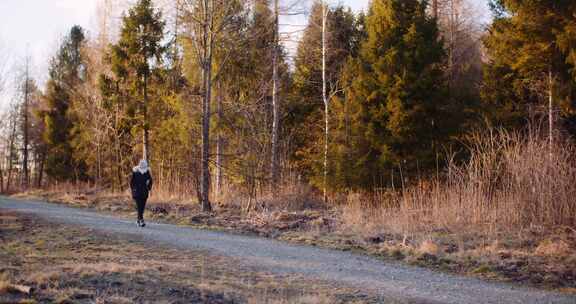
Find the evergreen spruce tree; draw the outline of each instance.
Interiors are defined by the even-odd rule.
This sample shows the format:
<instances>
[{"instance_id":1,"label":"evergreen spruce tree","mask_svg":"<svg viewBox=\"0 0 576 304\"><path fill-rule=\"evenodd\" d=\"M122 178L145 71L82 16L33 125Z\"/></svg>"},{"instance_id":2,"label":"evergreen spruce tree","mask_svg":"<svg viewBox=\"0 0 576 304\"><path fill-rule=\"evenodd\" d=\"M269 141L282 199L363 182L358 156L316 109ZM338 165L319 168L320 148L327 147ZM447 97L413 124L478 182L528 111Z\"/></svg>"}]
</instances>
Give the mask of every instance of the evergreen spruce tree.
<instances>
[{"instance_id":1,"label":"evergreen spruce tree","mask_svg":"<svg viewBox=\"0 0 576 304\"><path fill-rule=\"evenodd\" d=\"M351 171L337 173L352 187L370 188L376 186L390 185L391 177L401 175L405 178L433 170L442 147L447 141L450 130L445 127L448 104L446 86L441 67L445 56L436 21L426 14L426 2L415 0L377 0L372 2L366 21L367 38L361 47L359 57L350 61L343 77L349 83L345 103L338 105L340 125L339 130L345 131L343 147L335 147L341 156L340 163L337 167Z\"/></svg>"},{"instance_id":2,"label":"evergreen spruce tree","mask_svg":"<svg viewBox=\"0 0 576 304\"><path fill-rule=\"evenodd\" d=\"M84 178L84 165L81 160L76 160L71 145L73 138L72 130L74 123L74 118L70 111L73 102L76 95L76 89L83 82L84 68L81 50L85 42L83 29L75 25L63 42L56 56L52 59L50 69L50 77L46 86L45 102L47 109L39 114L44 117L45 127L43 137L47 147L46 171L47 175L56 180L69 180L73 178Z\"/></svg>"},{"instance_id":3,"label":"evergreen spruce tree","mask_svg":"<svg viewBox=\"0 0 576 304\"><path fill-rule=\"evenodd\" d=\"M154 8L151 0L139 0L128 12L123 18L120 40L111 47L110 61L115 78L102 82L110 84L116 83L116 88L108 86L102 93L109 93L113 92L122 100L118 100L127 105L128 115L134 120L130 122L133 136L136 130L142 131L142 158L148 159L150 151L149 140L150 121L148 115L150 99L149 93L153 77L163 73L154 73L155 69L159 69L168 48L163 44L165 23L162 19L162 13Z\"/></svg>"}]
</instances>

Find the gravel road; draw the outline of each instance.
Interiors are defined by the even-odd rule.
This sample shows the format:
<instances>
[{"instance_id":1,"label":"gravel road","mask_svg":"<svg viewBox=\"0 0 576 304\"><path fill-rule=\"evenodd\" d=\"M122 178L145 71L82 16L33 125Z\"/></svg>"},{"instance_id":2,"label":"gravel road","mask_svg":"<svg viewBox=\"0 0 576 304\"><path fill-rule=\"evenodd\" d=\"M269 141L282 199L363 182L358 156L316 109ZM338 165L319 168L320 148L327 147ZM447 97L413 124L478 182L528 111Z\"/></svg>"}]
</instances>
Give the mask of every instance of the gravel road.
<instances>
[{"instance_id":1,"label":"gravel road","mask_svg":"<svg viewBox=\"0 0 576 304\"><path fill-rule=\"evenodd\" d=\"M228 256L249 266L254 266L270 272L300 275L313 279L319 279L358 288L364 291L385 297L419 303L559 303L576 304L576 296L571 296L491 282L440 273L396 263L389 263L365 256L345 252L288 244L274 240L209 231L158 223L147 223L147 227L143 229L139 228L131 221L87 210L40 202L17 200L0 196L0 208L35 215L58 224L76 224L94 230L179 248L203 250L221 256Z\"/></svg>"}]
</instances>

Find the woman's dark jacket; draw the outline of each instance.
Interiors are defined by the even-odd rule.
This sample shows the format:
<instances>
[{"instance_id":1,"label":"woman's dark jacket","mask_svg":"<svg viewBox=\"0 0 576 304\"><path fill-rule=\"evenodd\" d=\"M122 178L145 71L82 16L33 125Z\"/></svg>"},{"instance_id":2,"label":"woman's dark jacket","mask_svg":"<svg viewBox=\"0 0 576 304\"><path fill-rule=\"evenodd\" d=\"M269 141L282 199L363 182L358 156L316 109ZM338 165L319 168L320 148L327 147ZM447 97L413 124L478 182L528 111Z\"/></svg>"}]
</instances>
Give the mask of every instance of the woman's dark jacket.
<instances>
[{"instance_id":1,"label":"woman's dark jacket","mask_svg":"<svg viewBox=\"0 0 576 304\"><path fill-rule=\"evenodd\" d=\"M132 176L130 184L132 192L133 199L148 199L149 192L152 188L153 181L149 170L143 173L137 170L134 170Z\"/></svg>"}]
</instances>

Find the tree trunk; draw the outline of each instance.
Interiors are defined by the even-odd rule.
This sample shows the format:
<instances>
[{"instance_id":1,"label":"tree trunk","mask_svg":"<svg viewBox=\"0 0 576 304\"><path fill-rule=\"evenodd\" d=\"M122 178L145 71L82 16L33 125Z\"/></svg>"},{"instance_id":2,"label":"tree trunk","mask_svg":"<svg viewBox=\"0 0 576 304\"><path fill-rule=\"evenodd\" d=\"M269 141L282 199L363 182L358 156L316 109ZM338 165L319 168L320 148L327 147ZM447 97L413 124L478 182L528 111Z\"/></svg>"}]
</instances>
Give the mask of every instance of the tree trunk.
<instances>
[{"instance_id":1,"label":"tree trunk","mask_svg":"<svg viewBox=\"0 0 576 304\"><path fill-rule=\"evenodd\" d=\"M273 67L273 88L272 95L273 117L272 133L271 154L271 186L276 187L279 180L279 166L278 143L279 121L279 107L278 92L279 88L278 73L278 60L279 38L279 15L278 0L275 0L274 5L274 43L272 51Z\"/></svg>"},{"instance_id":2,"label":"tree trunk","mask_svg":"<svg viewBox=\"0 0 576 304\"><path fill-rule=\"evenodd\" d=\"M454 0L450 0L449 31L449 35L448 58L448 74L449 80L448 84L450 96L453 94L454 81L455 53L456 19L456 13L457 15L456 9L454 4Z\"/></svg>"},{"instance_id":3,"label":"tree trunk","mask_svg":"<svg viewBox=\"0 0 576 304\"><path fill-rule=\"evenodd\" d=\"M6 190L8 192L10 191L13 169L14 149L16 133L16 124L17 126L16 115L18 114L17 112L11 117L12 121L12 128L10 136L9 144L8 163L8 172Z\"/></svg>"},{"instance_id":4,"label":"tree trunk","mask_svg":"<svg viewBox=\"0 0 576 304\"><path fill-rule=\"evenodd\" d=\"M148 76L147 78L147 73L144 73L143 94L144 101L143 102L143 153L142 158L145 160L149 161L149 130L147 109L148 105L147 84Z\"/></svg>"},{"instance_id":5,"label":"tree trunk","mask_svg":"<svg viewBox=\"0 0 576 304\"><path fill-rule=\"evenodd\" d=\"M7 176L6 192L9 192L10 190L12 177L12 173L13 169L12 163L10 160Z\"/></svg>"},{"instance_id":6,"label":"tree trunk","mask_svg":"<svg viewBox=\"0 0 576 304\"><path fill-rule=\"evenodd\" d=\"M0 194L3 193L4 193L4 174L3 165L0 161Z\"/></svg>"},{"instance_id":7,"label":"tree trunk","mask_svg":"<svg viewBox=\"0 0 576 304\"><path fill-rule=\"evenodd\" d=\"M120 114L119 106L120 105L116 104L115 111L115 132L114 136L115 140L115 155L116 175L117 181L115 189L116 190L120 191L122 186L122 168L121 145L121 140L119 132L119 112Z\"/></svg>"},{"instance_id":8,"label":"tree trunk","mask_svg":"<svg viewBox=\"0 0 576 304\"><path fill-rule=\"evenodd\" d=\"M328 158L329 136L329 107L328 100L326 92L327 88L326 77L326 54L327 50L326 45L326 23L327 15L326 4L323 0L322 7L322 73L322 96L324 104L325 128L324 158L323 186L323 194L324 202L327 203L328 201L327 189L328 185Z\"/></svg>"},{"instance_id":9,"label":"tree trunk","mask_svg":"<svg viewBox=\"0 0 576 304\"><path fill-rule=\"evenodd\" d=\"M548 111L549 133L549 154L550 160L552 160L553 152L554 137L553 134L554 125L553 118L553 89L554 81L553 77L552 68L550 68L548 77L549 79L549 98Z\"/></svg>"},{"instance_id":10,"label":"tree trunk","mask_svg":"<svg viewBox=\"0 0 576 304\"><path fill-rule=\"evenodd\" d=\"M121 146L118 138L117 140L116 159L116 171L117 177L116 190L121 192L122 188L122 163L121 150Z\"/></svg>"},{"instance_id":11,"label":"tree trunk","mask_svg":"<svg viewBox=\"0 0 576 304\"><path fill-rule=\"evenodd\" d=\"M344 140L345 144L344 156L345 164L344 185L345 183L346 188L350 188L351 184L352 184L350 176L351 174L350 165L351 161L351 157L350 153L351 149L351 120L349 110L349 103L345 101L344 106L344 118L345 124L344 128L345 136Z\"/></svg>"},{"instance_id":12,"label":"tree trunk","mask_svg":"<svg viewBox=\"0 0 576 304\"><path fill-rule=\"evenodd\" d=\"M26 68L24 100L23 117L23 168L24 177L23 178L23 185L24 189L27 189L29 184L28 155L29 134L28 129L28 123L29 117L28 119L29 87L29 63L27 57L26 62Z\"/></svg>"},{"instance_id":13,"label":"tree trunk","mask_svg":"<svg viewBox=\"0 0 576 304\"><path fill-rule=\"evenodd\" d=\"M37 187L40 188L42 187L43 175L44 166L46 157L46 151L42 151L41 153L39 166L38 170Z\"/></svg>"},{"instance_id":14,"label":"tree trunk","mask_svg":"<svg viewBox=\"0 0 576 304\"><path fill-rule=\"evenodd\" d=\"M189 164L190 177L191 178L195 188L195 192L198 203L201 204L202 202L202 191L201 186L200 171L201 171L197 161L198 157L199 156L198 151L194 146L191 151L191 156L189 160Z\"/></svg>"},{"instance_id":15,"label":"tree trunk","mask_svg":"<svg viewBox=\"0 0 576 304\"><path fill-rule=\"evenodd\" d=\"M96 185L99 186L100 186L101 182L102 170L102 156L100 138L98 135L98 141L96 146L97 164L97 170Z\"/></svg>"},{"instance_id":16,"label":"tree trunk","mask_svg":"<svg viewBox=\"0 0 576 304\"><path fill-rule=\"evenodd\" d=\"M222 186L222 181L223 171L222 167L223 163L223 144L222 129L221 131L222 125L223 116L222 109L222 101L223 95L221 82L218 85L217 109L218 119L218 128L216 154L216 179L215 184L216 182L216 187L215 192L217 197L221 196Z\"/></svg>"},{"instance_id":17,"label":"tree trunk","mask_svg":"<svg viewBox=\"0 0 576 304\"><path fill-rule=\"evenodd\" d=\"M204 0L205 7L204 30L203 78L204 93L202 115L202 155L201 178L202 204L202 210L205 212L211 212L212 210L211 204L209 200L210 182L209 164L210 158L210 142L209 138L210 132L211 100L212 78L212 27L211 29L213 13L209 0Z\"/></svg>"},{"instance_id":18,"label":"tree trunk","mask_svg":"<svg viewBox=\"0 0 576 304\"><path fill-rule=\"evenodd\" d=\"M438 17L438 0L433 0L432 3L433 16L436 20Z\"/></svg>"}]
</instances>

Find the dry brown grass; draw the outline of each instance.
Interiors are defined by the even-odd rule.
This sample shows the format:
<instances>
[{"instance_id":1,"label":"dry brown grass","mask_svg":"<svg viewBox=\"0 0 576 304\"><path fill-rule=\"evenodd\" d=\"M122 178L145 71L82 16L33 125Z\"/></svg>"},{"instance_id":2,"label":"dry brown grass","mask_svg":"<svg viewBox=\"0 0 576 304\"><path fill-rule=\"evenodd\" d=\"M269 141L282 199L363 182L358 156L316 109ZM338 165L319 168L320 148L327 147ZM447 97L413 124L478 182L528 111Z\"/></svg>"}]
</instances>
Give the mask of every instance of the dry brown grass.
<instances>
[{"instance_id":1,"label":"dry brown grass","mask_svg":"<svg viewBox=\"0 0 576 304\"><path fill-rule=\"evenodd\" d=\"M11 286L12 286L11 282L6 274L2 273L1 275L0 273L0 294L4 294L8 292L9 292Z\"/></svg>"},{"instance_id":2,"label":"dry brown grass","mask_svg":"<svg viewBox=\"0 0 576 304\"><path fill-rule=\"evenodd\" d=\"M82 275L86 275L104 273L120 273L133 274L142 273L151 268L144 264L146 263L133 264L133 265L125 263L122 264L113 262L101 262L99 263L78 263L66 264L62 267L66 269L69 272L75 274Z\"/></svg>"},{"instance_id":3,"label":"dry brown grass","mask_svg":"<svg viewBox=\"0 0 576 304\"><path fill-rule=\"evenodd\" d=\"M429 239L427 239L421 243L418 249L419 252L421 253L433 255L438 255L442 252L441 251L440 247L433 241Z\"/></svg>"},{"instance_id":4,"label":"dry brown grass","mask_svg":"<svg viewBox=\"0 0 576 304\"><path fill-rule=\"evenodd\" d=\"M267 213L275 211L285 211L289 212L316 209L322 209L326 207L315 192L311 186L294 181L290 181L278 186L273 189L262 189L262 191L258 191L256 195L251 196L233 187L226 187L217 200L218 205L224 207L241 209L247 213Z\"/></svg>"},{"instance_id":5,"label":"dry brown grass","mask_svg":"<svg viewBox=\"0 0 576 304\"><path fill-rule=\"evenodd\" d=\"M35 283L39 285L42 284L50 284L56 282L57 282L61 275L61 271L59 270L42 270L44 271L34 273L30 275L30 281Z\"/></svg>"},{"instance_id":6,"label":"dry brown grass","mask_svg":"<svg viewBox=\"0 0 576 304\"><path fill-rule=\"evenodd\" d=\"M548 256L556 256L558 257L567 256L575 252L566 241L562 240L554 240L546 239L539 244L535 250L535 255Z\"/></svg>"},{"instance_id":7,"label":"dry brown grass","mask_svg":"<svg viewBox=\"0 0 576 304\"><path fill-rule=\"evenodd\" d=\"M394 195L381 195L382 200L374 204L367 205L353 193L349 198L348 203L344 208L344 222L355 226L359 225L368 228L374 225L403 234L442 231L442 230L455 231L469 230L489 233L504 230L538 229L543 231L561 226L576 227L576 162L574 157L576 150L574 144L566 141L557 141L550 152L547 139L534 134L510 133L503 131L493 131L483 136L477 134L469 137L470 160L463 165L449 164L446 180L429 183L421 182Z\"/></svg>"},{"instance_id":8,"label":"dry brown grass","mask_svg":"<svg viewBox=\"0 0 576 304\"><path fill-rule=\"evenodd\" d=\"M502 131L492 131L485 135L475 134L469 138L470 160L462 164L451 163L447 169L444 178L431 181L420 181L395 192L390 190L381 190L374 193L350 193L340 208L341 230L353 232L355 239L365 240L363 246L379 255L396 257L418 265L459 272L485 277L520 282L531 285L561 287L573 286L576 239L576 147L572 142L557 140L550 150L548 140L534 133L509 133ZM436 257L427 261L426 256Z\"/></svg>"},{"instance_id":9,"label":"dry brown grass","mask_svg":"<svg viewBox=\"0 0 576 304\"><path fill-rule=\"evenodd\" d=\"M133 303L133 299L126 297L118 295L113 295L109 297L98 297L95 299L95 303L98 304L114 303L117 304L129 304Z\"/></svg>"},{"instance_id":10,"label":"dry brown grass","mask_svg":"<svg viewBox=\"0 0 576 304\"><path fill-rule=\"evenodd\" d=\"M280 299L278 300L266 301L266 303L271 304L329 304L337 302L336 299L323 294L317 295L304 295L300 297L287 300ZM248 300L248 303L253 304L257 304L262 303L262 299L258 298Z\"/></svg>"}]
</instances>

